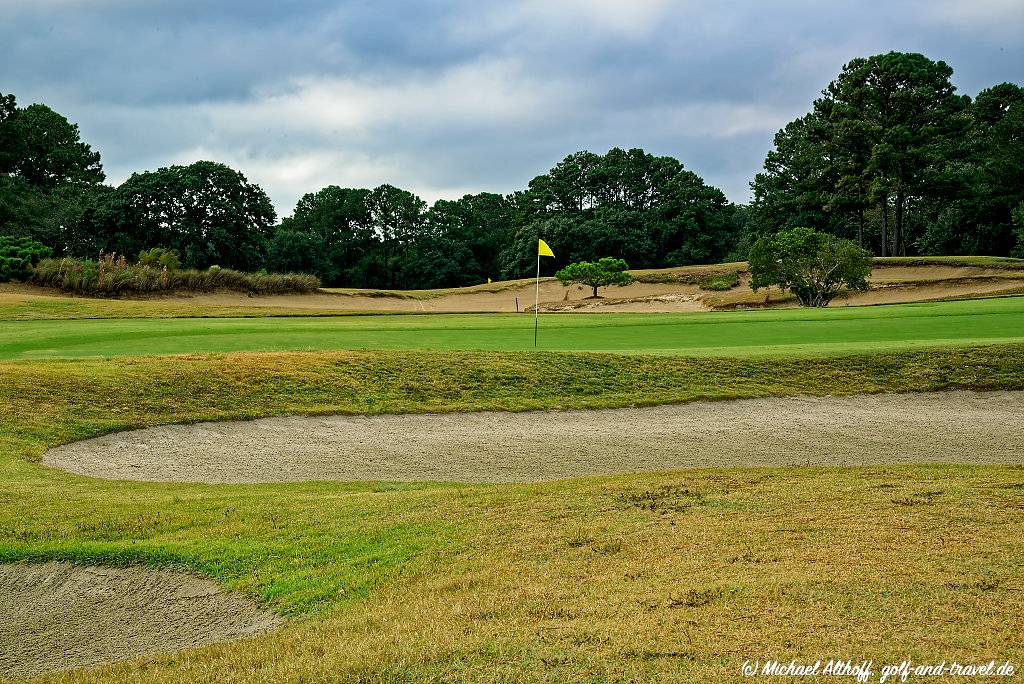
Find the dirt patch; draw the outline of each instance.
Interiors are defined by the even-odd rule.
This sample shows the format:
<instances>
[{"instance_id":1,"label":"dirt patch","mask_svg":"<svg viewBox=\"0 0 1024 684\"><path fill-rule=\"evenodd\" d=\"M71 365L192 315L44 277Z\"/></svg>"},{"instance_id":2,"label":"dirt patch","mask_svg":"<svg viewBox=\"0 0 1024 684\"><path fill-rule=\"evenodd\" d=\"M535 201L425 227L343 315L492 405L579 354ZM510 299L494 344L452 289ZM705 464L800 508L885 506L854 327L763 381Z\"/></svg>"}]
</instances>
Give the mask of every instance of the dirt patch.
<instances>
[{"instance_id":1,"label":"dirt patch","mask_svg":"<svg viewBox=\"0 0 1024 684\"><path fill-rule=\"evenodd\" d=\"M636 409L555 412L296 417L158 427L110 435L59 447L44 454L43 463L80 474L112 479L225 483L286 482L315 480L513 482L541 481L582 476L701 467L818 465L833 466L941 462L976 463L1024 463L1024 441L1018 427L1024 420L1024 392L946 392L844 397L800 397L692 403Z\"/></svg>"},{"instance_id":2,"label":"dirt patch","mask_svg":"<svg viewBox=\"0 0 1024 684\"><path fill-rule=\"evenodd\" d=\"M148 654L222 642L272 631L280 625L282 620L243 597L223 591L213 582L188 573L140 568L85 567L53 562L41 564L0 564L0 676L28 677L49 671L98 665Z\"/></svg>"}]
</instances>

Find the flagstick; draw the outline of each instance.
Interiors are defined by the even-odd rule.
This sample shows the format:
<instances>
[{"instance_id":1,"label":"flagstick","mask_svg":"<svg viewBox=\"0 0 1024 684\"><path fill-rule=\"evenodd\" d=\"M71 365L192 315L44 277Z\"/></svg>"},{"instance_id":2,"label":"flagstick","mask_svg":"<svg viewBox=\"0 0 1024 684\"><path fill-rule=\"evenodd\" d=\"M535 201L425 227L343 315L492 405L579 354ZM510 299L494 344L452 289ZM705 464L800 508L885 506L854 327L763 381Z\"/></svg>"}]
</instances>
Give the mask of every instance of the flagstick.
<instances>
[{"instance_id":1,"label":"flagstick","mask_svg":"<svg viewBox=\"0 0 1024 684\"><path fill-rule=\"evenodd\" d=\"M537 338L539 323L539 285L540 263L540 255L538 250L537 263L536 288L535 301L535 348L537 345Z\"/></svg>"}]
</instances>

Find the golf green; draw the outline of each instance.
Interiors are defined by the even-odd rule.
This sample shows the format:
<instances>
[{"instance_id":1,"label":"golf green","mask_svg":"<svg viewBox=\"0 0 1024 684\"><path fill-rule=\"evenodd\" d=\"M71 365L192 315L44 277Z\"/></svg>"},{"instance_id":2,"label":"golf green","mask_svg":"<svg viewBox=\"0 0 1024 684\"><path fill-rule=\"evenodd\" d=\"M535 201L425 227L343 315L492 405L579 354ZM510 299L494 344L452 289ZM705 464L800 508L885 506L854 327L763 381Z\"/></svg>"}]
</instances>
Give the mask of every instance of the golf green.
<instances>
[{"instance_id":1,"label":"golf green","mask_svg":"<svg viewBox=\"0 0 1024 684\"><path fill-rule=\"evenodd\" d=\"M1024 340L1024 298L992 299L812 310L801 309L693 314L550 314L541 316L538 350L738 356L849 352L931 345L965 345ZM460 349L522 351L534 349L533 318L528 315L419 315L330 317L74 320L5 322L0 329L0 359L145 355L255 351L295 351L361 349Z\"/></svg>"}]
</instances>

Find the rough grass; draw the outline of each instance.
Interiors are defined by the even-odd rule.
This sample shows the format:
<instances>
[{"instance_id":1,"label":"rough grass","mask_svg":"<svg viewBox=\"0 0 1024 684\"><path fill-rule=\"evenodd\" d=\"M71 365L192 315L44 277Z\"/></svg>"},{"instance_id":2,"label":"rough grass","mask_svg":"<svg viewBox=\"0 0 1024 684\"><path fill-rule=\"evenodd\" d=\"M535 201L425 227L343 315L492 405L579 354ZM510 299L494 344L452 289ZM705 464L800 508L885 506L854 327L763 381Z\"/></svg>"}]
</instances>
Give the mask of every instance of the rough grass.
<instances>
[{"instance_id":1,"label":"rough grass","mask_svg":"<svg viewBox=\"0 0 1024 684\"><path fill-rule=\"evenodd\" d=\"M621 406L702 398L955 388L1018 389L1024 386L1024 344L997 347L797 359L692 359L570 354L359 352L0 363L0 560L57 559L94 563L186 566L256 596L295 620L277 634L96 670L47 677L46 681L151 682L470 681L479 682L740 681L739 667L746 658L1006 659L1021 662L1024 597L1024 469L1008 467L932 467L695 471L516 486L383 485L330 483L252 486L169 485L89 480L42 468L34 462L47 446L118 429L162 423L292 413L433 411Z\"/></svg>"},{"instance_id":2,"label":"rough grass","mask_svg":"<svg viewBox=\"0 0 1024 684\"><path fill-rule=\"evenodd\" d=\"M216 268L202 271L191 269L163 270L155 267L115 260L111 257L97 262L67 258L42 260L33 269L30 279L32 284L44 287L52 287L66 292L99 296L114 296L162 292L207 292L227 290L264 295L314 292L319 289L320 282L315 276L303 274L246 273L233 270Z\"/></svg>"},{"instance_id":3,"label":"rough grass","mask_svg":"<svg viewBox=\"0 0 1024 684\"><path fill-rule=\"evenodd\" d=\"M710 291L727 291L740 285L740 274L737 270L732 272L710 275L700 279L699 286L701 290Z\"/></svg>"},{"instance_id":4,"label":"rough grass","mask_svg":"<svg viewBox=\"0 0 1024 684\"><path fill-rule=\"evenodd\" d=\"M261 305L241 306L197 304L185 297L161 299L99 298L79 296L59 296L24 292L14 289L0 290L0 321L38 320L109 319L151 318L250 318L302 316L307 317L364 315L368 313L339 308L335 309L319 309ZM401 315L376 313L372 315Z\"/></svg>"},{"instance_id":5,"label":"rough grass","mask_svg":"<svg viewBox=\"0 0 1024 684\"><path fill-rule=\"evenodd\" d=\"M747 262L733 262L720 264L684 266L659 269L634 269L629 272L635 281L643 283L670 283L699 284L706 279L736 273L744 273L747 269Z\"/></svg>"},{"instance_id":6,"label":"rough grass","mask_svg":"<svg viewBox=\"0 0 1024 684\"><path fill-rule=\"evenodd\" d=\"M1024 259L1008 257L980 256L914 256L912 257L875 257L873 263L875 267L898 266L940 266L963 267L992 268L1007 270L1024 270Z\"/></svg>"},{"instance_id":7,"label":"rough grass","mask_svg":"<svg viewBox=\"0 0 1024 684\"><path fill-rule=\"evenodd\" d=\"M920 346L970 345L1024 340L1024 298L994 299L883 306L680 314L618 314L611 316L560 313L541 317L540 350L732 356L842 354L864 350L889 350ZM222 352L363 349L448 349L510 351L534 350L532 318L513 314L469 314L260 319L222 319L13 321L0 328L0 359Z\"/></svg>"}]
</instances>

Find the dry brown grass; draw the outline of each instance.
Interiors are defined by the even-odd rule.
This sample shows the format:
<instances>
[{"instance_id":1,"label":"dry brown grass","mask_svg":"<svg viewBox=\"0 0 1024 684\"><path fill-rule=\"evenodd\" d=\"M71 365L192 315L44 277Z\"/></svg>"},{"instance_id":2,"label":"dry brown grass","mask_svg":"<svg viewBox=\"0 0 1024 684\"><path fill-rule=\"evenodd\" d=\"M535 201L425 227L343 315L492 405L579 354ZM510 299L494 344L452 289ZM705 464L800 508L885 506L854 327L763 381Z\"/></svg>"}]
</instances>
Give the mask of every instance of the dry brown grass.
<instances>
[{"instance_id":1,"label":"dry brown grass","mask_svg":"<svg viewBox=\"0 0 1024 684\"><path fill-rule=\"evenodd\" d=\"M742 681L739 670L744 659L869 658L879 662L1006 659L1020 664L1024 649L1018 637L1024 627L1024 473L1021 469L940 467L848 470L739 470L610 478L528 487L449 490L433 494L466 532L463 542L436 558L425 558L401 579L376 591L366 600L319 619L294 622L277 634L45 681L88 682L435 682L523 682ZM632 498L649 492L664 505L636 506Z\"/></svg>"}]
</instances>

